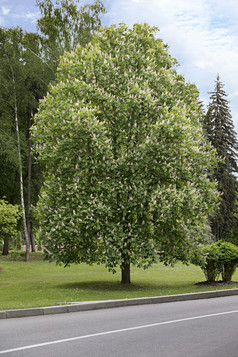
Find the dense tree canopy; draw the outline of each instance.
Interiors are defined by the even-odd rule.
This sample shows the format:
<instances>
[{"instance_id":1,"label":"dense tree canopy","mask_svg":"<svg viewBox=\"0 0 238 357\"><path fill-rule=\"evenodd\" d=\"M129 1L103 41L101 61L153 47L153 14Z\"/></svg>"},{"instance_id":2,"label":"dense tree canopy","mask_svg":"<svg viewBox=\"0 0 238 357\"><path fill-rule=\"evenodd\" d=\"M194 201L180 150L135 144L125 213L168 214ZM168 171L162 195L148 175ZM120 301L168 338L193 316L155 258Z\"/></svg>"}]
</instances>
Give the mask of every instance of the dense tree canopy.
<instances>
[{"instance_id":1,"label":"dense tree canopy","mask_svg":"<svg viewBox=\"0 0 238 357\"><path fill-rule=\"evenodd\" d=\"M16 235L17 233L16 231L19 218L20 218L21 213L18 205L14 205L10 204L4 199L0 199L0 239L4 239L4 246L2 254L5 255L9 254L8 249L9 249L8 245L9 237L12 235Z\"/></svg>"},{"instance_id":2,"label":"dense tree canopy","mask_svg":"<svg viewBox=\"0 0 238 357\"><path fill-rule=\"evenodd\" d=\"M0 202L0 234L2 235L6 233L12 234L16 234L16 227L21 213L18 205L12 205L8 203L5 199L1 199Z\"/></svg>"},{"instance_id":3,"label":"dense tree canopy","mask_svg":"<svg viewBox=\"0 0 238 357\"><path fill-rule=\"evenodd\" d=\"M40 47L39 36L36 34L23 32L21 28L9 29L0 28L0 41L1 39L0 52L1 61L0 68L0 79L2 85L0 91L0 145L1 149L0 158L1 163L0 184L0 197L6 196L7 200L13 204L21 202L23 217L23 225L27 242L30 235L30 228L27 235L25 207L25 201L28 207L27 211L28 221L30 224L30 211L31 201L36 201L39 191L39 187L42 180L39 179L39 170L36 170L29 176L30 168L28 162L31 157L30 150L30 138L29 129L31 125L32 116L36 111L39 104L39 99L43 97L46 92L48 81L47 83L48 68L40 58L42 54ZM33 190L33 195L31 195L31 187ZM27 187L28 195L26 195L26 189Z\"/></svg>"},{"instance_id":4,"label":"dense tree canopy","mask_svg":"<svg viewBox=\"0 0 238 357\"><path fill-rule=\"evenodd\" d=\"M42 180L40 168L35 166L31 156L31 139L29 130L32 124L32 117L36 112L39 105L39 101L46 93L49 82L54 79L60 55L66 50L72 50L79 41L83 46L91 39L93 31L100 27L101 15L106 11L100 1L96 1L90 5L78 6L79 2L71 0L58 0L54 3L50 0L36 1L42 15L38 20L38 29L40 33L27 33L20 28L0 29L0 143L0 198L5 196L10 204L20 203L20 197L24 193L26 205L27 231L31 237L31 223L32 219L31 206L36 203ZM19 139L18 145L15 121L17 112ZM19 182L22 181L20 196ZM32 238L32 245L34 250L34 243ZM20 146L20 158L18 152Z\"/></svg>"},{"instance_id":5,"label":"dense tree canopy","mask_svg":"<svg viewBox=\"0 0 238 357\"><path fill-rule=\"evenodd\" d=\"M229 106L223 86L218 75L217 77L214 90L215 91L211 92L210 101L204 121L205 134L208 139L216 150L219 157L222 159L213 173L212 178L217 180L218 184L218 189L222 194L220 206L216 213L211 219L211 226L214 237L215 240L231 238L231 232L237 224L237 219L234 214L237 210L236 204L237 198L237 190L238 188L236 175L238 171L237 162L237 150L238 148L237 135L235 131Z\"/></svg>"},{"instance_id":6,"label":"dense tree canopy","mask_svg":"<svg viewBox=\"0 0 238 357\"><path fill-rule=\"evenodd\" d=\"M42 36L42 42L45 52L44 56L53 70L54 73L61 55L66 51L71 51L75 49L78 44L85 46L92 38L94 31L99 29L101 25L101 16L106 12L105 8L100 0L96 0L90 4L86 4L83 6L79 7L80 1L78 0L57 0L54 2L51 0L37 0L36 3L41 12L41 17L37 23L38 28Z\"/></svg>"},{"instance_id":7,"label":"dense tree canopy","mask_svg":"<svg viewBox=\"0 0 238 357\"><path fill-rule=\"evenodd\" d=\"M44 177L45 185L38 207L43 230L47 236L47 247L56 260L65 264L85 262L90 263L101 262L114 272L118 265L122 271L122 283L130 282L130 264L147 267L155 261L155 253L159 252L160 261L171 264L176 258L186 262L190 250L197 246L199 231L209 211L213 211L217 196L215 185L208 178L206 173L215 163L215 155L209 144L204 140L199 119L201 115L197 89L194 85L186 84L183 77L174 70L175 60L171 58L162 40L155 37L156 29L146 25L134 25L131 30L123 24L102 29L85 48L78 46L75 52L65 54L61 59L57 74L57 81L41 104L33 130L33 135L39 162L45 165Z\"/></svg>"}]
</instances>

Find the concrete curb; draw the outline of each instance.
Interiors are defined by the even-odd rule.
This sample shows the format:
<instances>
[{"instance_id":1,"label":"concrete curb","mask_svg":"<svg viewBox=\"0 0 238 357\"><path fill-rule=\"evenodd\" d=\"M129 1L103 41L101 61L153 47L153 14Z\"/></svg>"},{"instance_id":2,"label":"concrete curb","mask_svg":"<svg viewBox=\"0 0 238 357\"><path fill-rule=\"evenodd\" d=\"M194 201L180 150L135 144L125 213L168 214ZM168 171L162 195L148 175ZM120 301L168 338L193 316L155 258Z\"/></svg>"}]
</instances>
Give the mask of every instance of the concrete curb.
<instances>
[{"instance_id":1,"label":"concrete curb","mask_svg":"<svg viewBox=\"0 0 238 357\"><path fill-rule=\"evenodd\" d=\"M12 310L0 311L0 319L13 318L36 316L53 314L57 314L75 312L85 311L110 308L130 306L148 304L153 304L174 302L183 301L212 298L230 296L234 295L238 295L238 288L236 289L232 289L220 290L204 292L184 294L163 296L149 297L129 299L112 300L100 301L94 301L76 302L64 305L47 307L26 309Z\"/></svg>"}]
</instances>

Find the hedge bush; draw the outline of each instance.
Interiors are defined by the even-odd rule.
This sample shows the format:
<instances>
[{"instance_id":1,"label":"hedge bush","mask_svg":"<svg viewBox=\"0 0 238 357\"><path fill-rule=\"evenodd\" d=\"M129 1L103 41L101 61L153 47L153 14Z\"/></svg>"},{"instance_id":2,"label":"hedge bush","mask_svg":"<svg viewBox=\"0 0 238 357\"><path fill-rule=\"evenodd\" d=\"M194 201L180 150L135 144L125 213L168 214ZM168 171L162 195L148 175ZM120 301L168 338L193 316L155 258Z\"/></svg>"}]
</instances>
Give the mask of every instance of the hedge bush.
<instances>
[{"instance_id":1,"label":"hedge bush","mask_svg":"<svg viewBox=\"0 0 238 357\"><path fill-rule=\"evenodd\" d=\"M195 265L200 266L204 273L208 283L214 282L218 279L221 274L223 282L230 282L235 271L238 265L238 247L232 243L219 241L217 242L203 246L200 251L200 253L197 252L193 254L191 259L191 263Z\"/></svg>"}]
</instances>

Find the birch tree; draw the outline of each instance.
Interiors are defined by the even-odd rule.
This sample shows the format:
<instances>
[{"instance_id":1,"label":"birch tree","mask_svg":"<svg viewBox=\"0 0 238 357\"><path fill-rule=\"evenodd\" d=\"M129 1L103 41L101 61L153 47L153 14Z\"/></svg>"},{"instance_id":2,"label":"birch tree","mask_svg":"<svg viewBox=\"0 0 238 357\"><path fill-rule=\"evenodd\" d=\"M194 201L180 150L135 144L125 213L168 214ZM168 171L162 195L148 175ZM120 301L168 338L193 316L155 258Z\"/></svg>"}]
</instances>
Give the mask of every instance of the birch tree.
<instances>
[{"instance_id":1,"label":"birch tree","mask_svg":"<svg viewBox=\"0 0 238 357\"><path fill-rule=\"evenodd\" d=\"M42 179L40 172L40 168L35 166L32 159L31 150L32 145L30 131L33 116L36 112L41 98L46 94L49 82L54 79L59 58L65 49L72 50L78 40L84 44L89 41L94 30L99 27L101 16L105 11L101 2L97 1L90 5L78 6L78 1L68 0L61 0L54 2L48 1L37 1L42 16L38 21L38 28L41 34L23 32L22 28L8 29L0 28L0 80L1 84L0 93L0 161L1 166L0 177L0 197L6 196L10 203L26 202L23 212L23 222L26 221L27 231L34 252L34 238L32 234L32 206L36 202ZM19 191L19 180L22 182Z\"/></svg>"},{"instance_id":2,"label":"birch tree","mask_svg":"<svg viewBox=\"0 0 238 357\"><path fill-rule=\"evenodd\" d=\"M4 88L1 93L1 100L3 103L4 97L8 104L4 103L1 112L1 119L6 118L14 123L15 131L15 145L17 156L17 170L19 177L20 198L22 215L23 227L26 244L26 261L29 261L30 243L26 221L26 216L24 195L23 172L22 157L23 153L22 146L22 142L20 138L19 117L19 109L21 107L20 101L25 97L20 95L24 77L24 67L23 58L21 57L22 49L21 47L23 34L21 30L14 29L7 31L1 30L1 38L3 42L1 42L1 74L2 84Z\"/></svg>"}]
</instances>

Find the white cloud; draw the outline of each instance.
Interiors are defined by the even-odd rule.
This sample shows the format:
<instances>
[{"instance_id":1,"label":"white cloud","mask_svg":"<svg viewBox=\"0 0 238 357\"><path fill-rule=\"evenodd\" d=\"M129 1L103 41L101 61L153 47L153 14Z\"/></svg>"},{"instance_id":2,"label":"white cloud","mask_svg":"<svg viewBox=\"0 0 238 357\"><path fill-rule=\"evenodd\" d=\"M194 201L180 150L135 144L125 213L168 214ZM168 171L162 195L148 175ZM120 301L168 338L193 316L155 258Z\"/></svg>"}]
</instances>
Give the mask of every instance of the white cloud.
<instances>
[{"instance_id":1,"label":"white cloud","mask_svg":"<svg viewBox=\"0 0 238 357\"><path fill-rule=\"evenodd\" d=\"M40 15L40 13L38 12L20 11L17 12L13 14L12 13L12 17L16 18L17 19L21 19L25 21L29 21L28 20L32 22L33 23L35 23L39 17Z\"/></svg>"},{"instance_id":2,"label":"white cloud","mask_svg":"<svg viewBox=\"0 0 238 357\"><path fill-rule=\"evenodd\" d=\"M24 19L28 19L35 23L40 16L40 13L38 12L28 12L26 13L22 16L26 18Z\"/></svg>"},{"instance_id":3,"label":"white cloud","mask_svg":"<svg viewBox=\"0 0 238 357\"><path fill-rule=\"evenodd\" d=\"M211 61L207 61L199 60L195 62L195 66L203 70L213 66L213 62Z\"/></svg>"},{"instance_id":4,"label":"white cloud","mask_svg":"<svg viewBox=\"0 0 238 357\"><path fill-rule=\"evenodd\" d=\"M221 80L225 85L225 90L229 96L233 119L238 131L238 96L234 93L238 92L237 70L238 56L238 0L102 0L106 7L108 12L103 18L103 24L108 24L124 22L130 26L136 23L147 23L160 28L159 36L169 45L171 55L179 61L180 65L178 71L184 75L187 80L195 83L200 91L202 100L207 104L209 99L208 91L213 91L217 73L219 73ZM0 0L0 26L19 26L35 31L36 19L41 15L37 12L32 0L10 0ZM12 8L8 14L3 15L3 11L7 12L8 8ZM89 1L80 0L84 3Z\"/></svg>"},{"instance_id":5,"label":"white cloud","mask_svg":"<svg viewBox=\"0 0 238 357\"><path fill-rule=\"evenodd\" d=\"M221 80L225 85L225 90L228 94L237 92L238 82L237 70L238 56L238 0L121 0L110 0L108 3L108 14L106 18L108 22L113 23L125 22L129 25L138 22L142 23L146 22L152 25L157 25L160 29L159 36L169 45L172 56L176 58L181 65L178 70L184 75L186 79L196 84L201 92L201 97L207 105L209 98L208 91L213 91L217 73L219 73ZM238 130L238 96L230 94L231 105L234 122Z\"/></svg>"},{"instance_id":6,"label":"white cloud","mask_svg":"<svg viewBox=\"0 0 238 357\"><path fill-rule=\"evenodd\" d=\"M1 6L1 10L3 15L8 15L9 11L10 13L10 8L4 7L6 6Z\"/></svg>"},{"instance_id":7,"label":"white cloud","mask_svg":"<svg viewBox=\"0 0 238 357\"><path fill-rule=\"evenodd\" d=\"M229 95L229 98L238 97L238 91L236 92L235 92Z\"/></svg>"}]
</instances>

